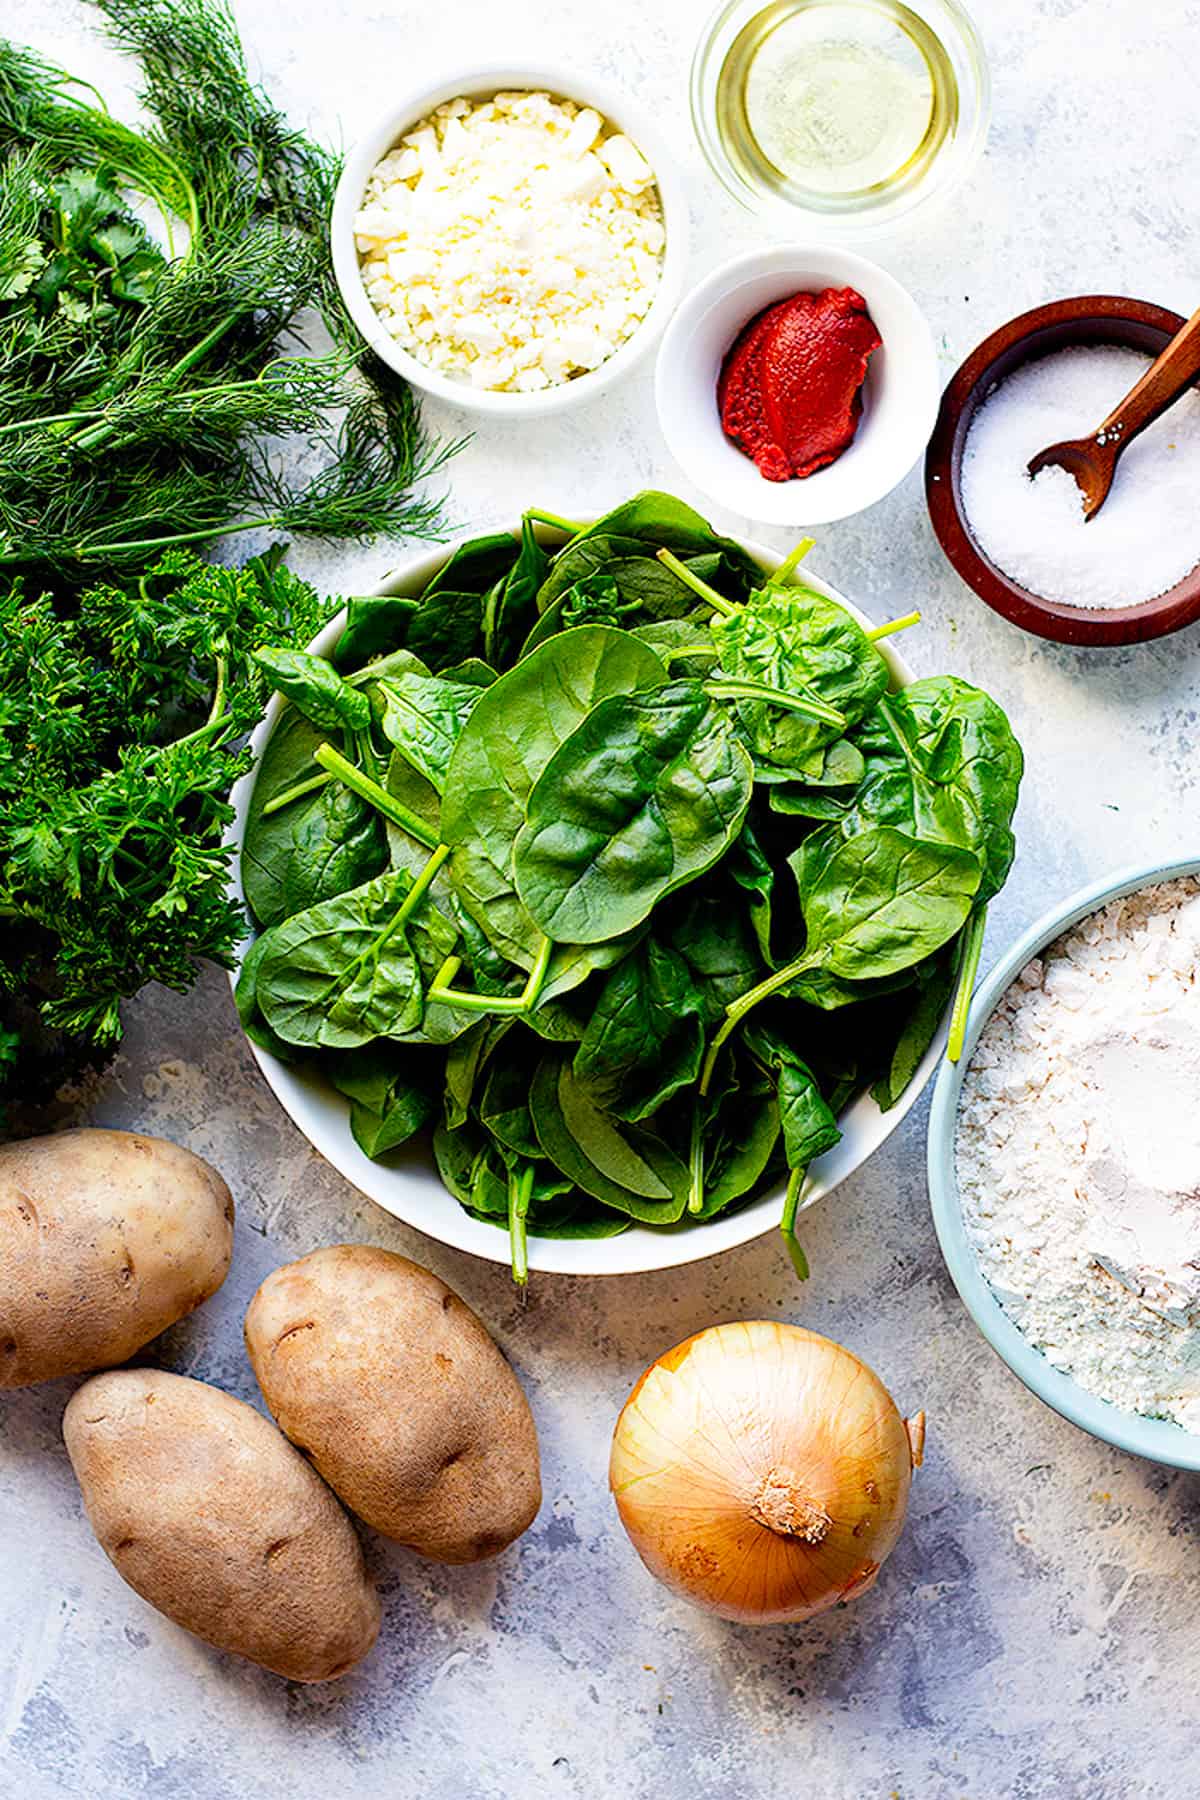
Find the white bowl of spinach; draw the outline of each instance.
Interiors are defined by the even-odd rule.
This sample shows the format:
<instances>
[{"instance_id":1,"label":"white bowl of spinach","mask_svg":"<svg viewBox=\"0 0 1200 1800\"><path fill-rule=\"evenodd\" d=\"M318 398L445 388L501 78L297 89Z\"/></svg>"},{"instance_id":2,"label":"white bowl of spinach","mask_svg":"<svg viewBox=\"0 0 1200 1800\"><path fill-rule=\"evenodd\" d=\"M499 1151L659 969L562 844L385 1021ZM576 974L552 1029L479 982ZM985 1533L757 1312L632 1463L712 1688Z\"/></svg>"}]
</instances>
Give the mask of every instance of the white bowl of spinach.
<instances>
[{"instance_id":1,"label":"white bowl of spinach","mask_svg":"<svg viewBox=\"0 0 1200 1800\"><path fill-rule=\"evenodd\" d=\"M918 1096L974 977L986 903L1007 876L1022 755L996 702L952 676L915 680L881 628L798 564L718 534L679 500L647 492L586 526L531 511L517 527L409 558L376 595L353 600L304 653L263 650L279 691L255 740L256 765L236 792L237 889L257 929L235 978L239 1012L266 1078L302 1132L344 1175L388 1211L441 1241L514 1267L619 1274L676 1265L721 1251L782 1223L796 1265L795 1214L838 1184L883 1142Z\"/></svg>"}]
</instances>

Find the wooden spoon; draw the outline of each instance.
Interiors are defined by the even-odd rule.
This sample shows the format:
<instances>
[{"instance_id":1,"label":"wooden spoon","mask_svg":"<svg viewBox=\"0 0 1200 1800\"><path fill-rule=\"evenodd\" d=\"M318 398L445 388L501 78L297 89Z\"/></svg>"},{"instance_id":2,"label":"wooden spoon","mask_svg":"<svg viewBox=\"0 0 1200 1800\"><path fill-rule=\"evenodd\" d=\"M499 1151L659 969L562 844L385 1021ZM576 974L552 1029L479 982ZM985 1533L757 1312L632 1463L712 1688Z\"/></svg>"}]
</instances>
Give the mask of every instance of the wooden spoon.
<instances>
[{"instance_id":1,"label":"wooden spoon","mask_svg":"<svg viewBox=\"0 0 1200 1800\"><path fill-rule=\"evenodd\" d=\"M1118 460L1129 443L1164 412L1184 393L1200 372L1200 308L1187 321L1129 393L1089 437L1059 442L1038 452L1027 465L1031 477L1050 465L1062 468L1073 477L1083 497L1085 521L1093 518L1109 494Z\"/></svg>"}]
</instances>

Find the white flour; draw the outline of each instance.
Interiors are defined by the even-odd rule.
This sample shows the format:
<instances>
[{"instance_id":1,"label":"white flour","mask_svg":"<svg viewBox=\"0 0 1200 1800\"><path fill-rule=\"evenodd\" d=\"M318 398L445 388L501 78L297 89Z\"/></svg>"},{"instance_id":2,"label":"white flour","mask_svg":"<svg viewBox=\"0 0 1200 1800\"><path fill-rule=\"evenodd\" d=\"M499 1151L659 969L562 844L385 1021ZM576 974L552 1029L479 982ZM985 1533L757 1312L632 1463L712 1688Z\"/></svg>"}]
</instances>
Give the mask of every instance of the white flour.
<instances>
[{"instance_id":1,"label":"white flour","mask_svg":"<svg viewBox=\"0 0 1200 1800\"><path fill-rule=\"evenodd\" d=\"M1144 890L1087 918L1028 965L1000 1003L981 1037L963 1086L956 1145L957 1172L964 1219L985 1274L1011 1318L1048 1359L1090 1391L1128 1411L1170 1418L1200 1434L1200 933L1200 880L1186 879Z\"/></svg>"}]
</instances>

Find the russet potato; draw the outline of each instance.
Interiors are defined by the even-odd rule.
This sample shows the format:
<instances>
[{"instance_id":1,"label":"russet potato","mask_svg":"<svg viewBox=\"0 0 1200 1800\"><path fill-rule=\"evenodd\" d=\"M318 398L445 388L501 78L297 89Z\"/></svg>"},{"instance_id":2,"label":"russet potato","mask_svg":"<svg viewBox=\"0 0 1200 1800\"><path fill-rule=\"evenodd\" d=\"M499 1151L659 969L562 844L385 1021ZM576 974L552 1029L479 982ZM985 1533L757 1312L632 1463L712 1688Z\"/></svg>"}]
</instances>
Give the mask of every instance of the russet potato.
<instances>
[{"instance_id":1,"label":"russet potato","mask_svg":"<svg viewBox=\"0 0 1200 1800\"><path fill-rule=\"evenodd\" d=\"M168 1141L118 1130L81 1129L0 1146L0 1388L18 1387L125 1362L148 1342L211 1296L226 1278L233 1245L233 1200L223 1178L197 1155Z\"/></svg>"},{"instance_id":2,"label":"russet potato","mask_svg":"<svg viewBox=\"0 0 1200 1800\"><path fill-rule=\"evenodd\" d=\"M376 1529L434 1560L464 1564L499 1553L530 1525L541 1501L538 1444L531 1412L516 1377L477 1315L434 1274L403 1256L378 1248L342 1244L316 1251L270 1274L254 1296L246 1316L246 1346L266 1402L280 1426L351 1509Z\"/></svg>"},{"instance_id":3,"label":"russet potato","mask_svg":"<svg viewBox=\"0 0 1200 1800\"><path fill-rule=\"evenodd\" d=\"M270 1421L237 1398L210 1386L163 1370L137 1369L98 1374L82 1385L67 1406L62 1431L88 1516L102 1548L127 1583L166 1616L214 1646L243 1656L292 1681L315 1682L342 1676L368 1653L379 1631L380 1606L353 1526L327 1486Z\"/></svg>"}]
</instances>

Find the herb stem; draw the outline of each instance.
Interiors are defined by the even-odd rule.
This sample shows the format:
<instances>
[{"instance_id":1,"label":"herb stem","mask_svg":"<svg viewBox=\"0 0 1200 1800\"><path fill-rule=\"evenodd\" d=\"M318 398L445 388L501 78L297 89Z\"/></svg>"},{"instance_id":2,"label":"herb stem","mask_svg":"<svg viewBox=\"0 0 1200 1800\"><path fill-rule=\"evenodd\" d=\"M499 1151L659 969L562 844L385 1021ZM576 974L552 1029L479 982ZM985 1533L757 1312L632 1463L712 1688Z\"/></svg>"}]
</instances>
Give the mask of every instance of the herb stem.
<instances>
[{"instance_id":1,"label":"herb stem","mask_svg":"<svg viewBox=\"0 0 1200 1800\"><path fill-rule=\"evenodd\" d=\"M871 642L877 642L903 630L907 629L921 622L922 615L919 610L914 610L874 628L866 633Z\"/></svg>"},{"instance_id":2,"label":"herb stem","mask_svg":"<svg viewBox=\"0 0 1200 1800\"><path fill-rule=\"evenodd\" d=\"M533 1165L527 1163L518 1172L510 1169L508 1173L508 1219L510 1236L513 1282L523 1288L528 1279L527 1240L527 1217L532 1196L535 1171Z\"/></svg>"},{"instance_id":3,"label":"herb stem","mask_svg":"<svg viewBox=\"0 0 1200 1800\"><path fill-rule=\"evenodd\" d=\"M216 687L206 724L209 728L220 719L224 711L228 672L228 659L223 653L216 656Z\"/></svg>"},{"instance_id":4,"label":"herb stem","mask_svg":"<svg viewBox=\"0 0 1200 1800\"><path fill-rule=\"evenodd\" d=\"M780 1229L794 1270L801 1281L808 1281L810 1272L807 1258L795 1235L795 1221L798 1213L807 1171L806 1166L798 1166L790 1172Z\"/></svg>"},{"instance_id":5,"label":"herb stem","mask_svg":"<svg viewBox=\"0 0 1200 1800\"><path fill-rule=\"evenodd\" d=\"M973 908L964 936L963 949L952 1010L946 1055L949 1062L958 1063L963 1051L970 1006L979 965L986 927L987 908L985 904Z\"/></svg>"},{"instance_id":6,"label":"herb stem","mask_svg":"<svg viewBox=\"0 0 1200 1800\"><path fill-rule=\"evenodd\" d=\"M694 592L716 611L727 617L732 617L742 609L736 604L729 601L714 588L699 577L666 547L657 550L657 558L686 586Z\"/></svg>"},{"instance_id":7,"label":"herb stem","mask_svg":"<svg viewBox=\"0 0 1200 1800\"><path fill-rule=\"evenodd\" d=\"M314 753L314 760L351 790L372 805L386 818L431 850L439 847L439 837L417 814L404 805L328 743L322 743Z\"/></svg>"},{"instance_id":8,"label":"herb stem","mask_svg":"<svg viewBox=\"0 0 1200 1800\"><path fill-rule=\"evenodd\" d=\"M263 818L271 816L295 801L331 783L335 778L331 772L326 771L297 784L274 797L262 807Z\"/></svg>"},{"instance_id":9,"label":"herb stem","mask_svg":"<svg viewBox=\"0 0 1200 1800\"><path fill-rule=\"evenodd\" d=\"M166 380L175 380L193 367L239 322L239 315L233 314L218 322L166 372ZM103 419L100 423L91 425L70 440L74 448L88 451L101 447L114 430L111 420Z\"/></svg>"}]
</instances>

